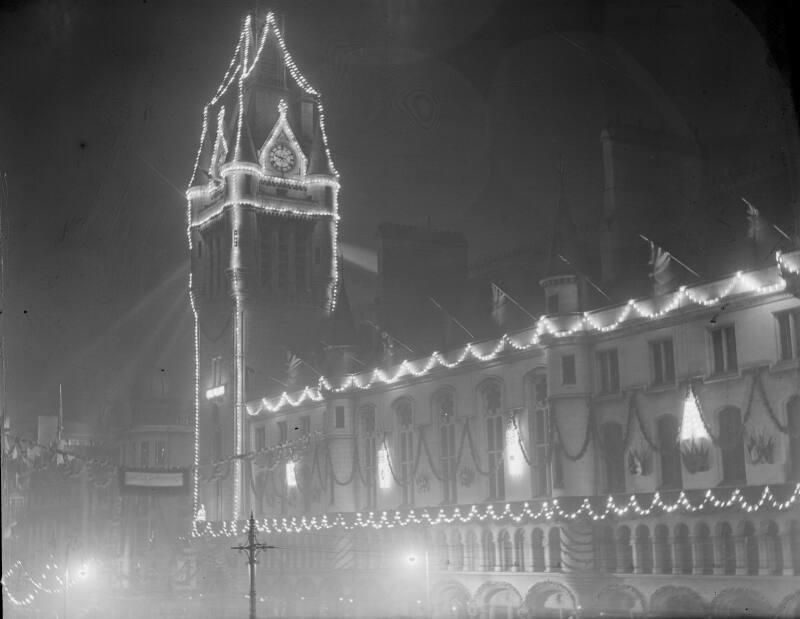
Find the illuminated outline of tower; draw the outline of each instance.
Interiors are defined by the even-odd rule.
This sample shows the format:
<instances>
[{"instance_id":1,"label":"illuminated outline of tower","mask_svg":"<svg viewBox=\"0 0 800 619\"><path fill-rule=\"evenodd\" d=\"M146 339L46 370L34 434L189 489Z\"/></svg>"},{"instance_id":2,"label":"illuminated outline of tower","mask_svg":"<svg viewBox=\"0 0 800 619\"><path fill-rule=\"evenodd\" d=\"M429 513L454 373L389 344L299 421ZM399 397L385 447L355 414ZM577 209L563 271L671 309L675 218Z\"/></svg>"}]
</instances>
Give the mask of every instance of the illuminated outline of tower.
<instances>
[{"instance_id":1,"label":"illuminated outline of tower","mask_svg":"<svg viewBox=\"0 0 800 619\"><path fill-rule=\"evenodd\" d=\"M201 504L208 506L209 519L238 518L242 515L242 459L233 459L231 475L201 486L198 465L246 451L244 431L246 376L270 378L279 375L287 351L313 348L314 328L333 310L337 296L338 175L329 152L320 95L300 73L287 50L274 13L269 13L261 24L254 24L251 15L245 19L233 57L215 95L204 107L201 139L187 191L187 235L191 257L190 298L194 319L195 374L194 465L192 481L194 521Z\"/></svg>"}]
</instances>

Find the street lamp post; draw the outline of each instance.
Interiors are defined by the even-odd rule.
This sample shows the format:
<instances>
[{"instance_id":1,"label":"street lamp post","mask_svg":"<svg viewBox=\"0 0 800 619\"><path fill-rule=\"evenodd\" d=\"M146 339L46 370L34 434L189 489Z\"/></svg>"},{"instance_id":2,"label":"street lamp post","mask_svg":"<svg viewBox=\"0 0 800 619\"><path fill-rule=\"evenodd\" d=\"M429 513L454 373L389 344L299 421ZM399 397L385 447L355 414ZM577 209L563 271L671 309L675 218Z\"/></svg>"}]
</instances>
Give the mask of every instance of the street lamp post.
<instances>
[{"instance_id":1,"label":"street lamp post","mask_svg":"<svg viewBox=\"0 0 800 619\"><path fill-rule=\"evenodd\" d=\"M432 616L430 586L430 571L429 552L427 547L424 552L425 568L426 606L429 616ZM415 563L417 558L416 555L410 555L408 559L410 563Z\"/></svg>"}]
</instances>

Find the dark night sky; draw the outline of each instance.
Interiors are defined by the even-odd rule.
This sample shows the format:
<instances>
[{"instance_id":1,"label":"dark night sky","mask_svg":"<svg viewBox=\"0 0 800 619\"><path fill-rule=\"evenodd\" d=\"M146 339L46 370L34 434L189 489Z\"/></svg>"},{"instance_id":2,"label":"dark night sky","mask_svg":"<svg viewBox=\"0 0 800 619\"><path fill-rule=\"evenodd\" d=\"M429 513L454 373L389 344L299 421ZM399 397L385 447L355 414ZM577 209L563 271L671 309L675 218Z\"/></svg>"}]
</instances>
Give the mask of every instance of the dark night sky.
<instances>
[{"instance_id":1,"label":"dark night sky","mask_svg":"<svg viewBox=\"0 0 800 619\"><path fill-rule=\"evenodd\" d=\"M284 2L287 42L300 69L323 94L333 155L342 177L343 242L374 248L376 224L384 220L455 228L467 233L473 258L544 240L558 187L556 168L562 153L568 163L570 201L580 224L598 223L603 196L599 133L610 117L661 127L680 134L694 131L707 145L735 141L779 145L796 126L787 86L790 52L782 32L795 14L790 4L745 3L744 11L728 1L682 2L366 1ZM55 410L58 382L63 382L66 416L92 418L125 396L137 374L167 376L179 395L190 394L190 320L186 294L185 189L198 140L202 107L216 87L232 54L242 17L257 3L207 0L144 2L40 0L1 5L0 32L4 79L0 106L0 170L7 174L8 194L3 214L7 290L2 322L8 345L8 408L18 421ZM789 225L789 207L767 189L751 198L774 220ZM748 159L741 147L717 150L718 166Z\"/></svg>"}]
</instances>

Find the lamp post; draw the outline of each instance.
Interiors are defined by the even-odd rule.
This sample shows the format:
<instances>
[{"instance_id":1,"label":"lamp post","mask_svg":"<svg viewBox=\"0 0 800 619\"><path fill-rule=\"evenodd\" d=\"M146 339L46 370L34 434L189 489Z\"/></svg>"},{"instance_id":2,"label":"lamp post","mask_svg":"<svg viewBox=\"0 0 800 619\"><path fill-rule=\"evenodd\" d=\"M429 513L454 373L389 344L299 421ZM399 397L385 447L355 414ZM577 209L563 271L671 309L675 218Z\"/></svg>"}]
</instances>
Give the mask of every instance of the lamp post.
<instances>
[{"instance_id":1,"label":"lamp post","mask_svg":"<svg viewBox=\"0 0 800 619\"><path fill-rule=\"evenodd\" d=\"M425 568L426 605L426 609L429 616L432 616L430 593L430 573L429 552L427 547L424 552ZM414 564L417 560L417 556L412 554L408 558L409 563Z\"/></svg>"}]
</instances>

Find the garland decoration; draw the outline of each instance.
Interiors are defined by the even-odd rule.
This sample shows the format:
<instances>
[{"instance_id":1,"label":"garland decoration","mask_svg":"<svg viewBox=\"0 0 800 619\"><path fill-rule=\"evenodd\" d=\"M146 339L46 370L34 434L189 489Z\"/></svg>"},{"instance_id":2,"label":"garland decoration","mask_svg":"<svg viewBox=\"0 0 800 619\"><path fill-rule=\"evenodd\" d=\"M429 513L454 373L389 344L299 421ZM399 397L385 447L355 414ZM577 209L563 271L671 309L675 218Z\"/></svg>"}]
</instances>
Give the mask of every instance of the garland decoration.
<instances>
[{"instance_id":1,"label":"garland decoration","mask_svg":"<svg viewBox=\"0 0 800 619\"><path fill-rule=\"evenodd\" d=\"M556 498L537 502L538 510L527 501L513 509L511 503L506 503L500 510L493 504L476 504L465 506L413 509L403 512L399 510L348 514L342 513L257 519L257 527L260 533L295 533L335 529L350 530L370 527L376 529L417 525L435 526L441 524L481 522L572 522L581 517L596 522L610 519L647 517L659 513L702 513L709 510L737 510L747 513L754 513L763 509L781 511L793 509L800 498L800 483L792 485L783 485L784 500L777 498L772 486L764 486L756 499L748 499L746 494L751 494L756 488L709 489L702 493L702 498L689 499L690 494L696 497L701 493L681 490L673 502L665 501L660 492L651 493L649 501L642 495L630 494L626 500L618 500L612 495L607 496L602 507L597 507L589 497L560 500ZM226 521L219 523L197 523L192 533L193 537L218 537L244 534L247 527L247 521ZM564 509L566 504L578 504L574 510Z\"/></svg>"}]
</instances>

